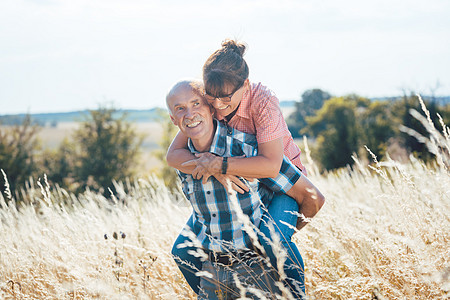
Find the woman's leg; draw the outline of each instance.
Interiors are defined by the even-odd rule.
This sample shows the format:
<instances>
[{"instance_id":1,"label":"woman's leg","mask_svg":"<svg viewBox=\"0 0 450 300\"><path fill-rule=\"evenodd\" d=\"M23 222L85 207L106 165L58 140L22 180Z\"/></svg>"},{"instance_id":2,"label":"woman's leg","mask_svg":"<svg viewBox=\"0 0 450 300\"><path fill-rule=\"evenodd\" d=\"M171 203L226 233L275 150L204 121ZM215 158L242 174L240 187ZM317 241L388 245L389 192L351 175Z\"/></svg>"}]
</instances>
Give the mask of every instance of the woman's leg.
<instances>
[{"instance_id":1,"label":"woman's leg","mask_svg":"<svg viewBox=\"0 0 450 300\"><path fill-rule=\"evenodd\" d=\"M179 234L172 248L171 252L177 265L184 276L186 280L190 286L197 295L199 294L200 278L195 275L202 267L202 263L200 258L196 257L187 253L190 250L196 251L196 247L185 247L179 248L178 246L190 240L189 238L181 234ZM193 229L193 216L191 215L185 226L183 230Z\"/></svg>"},{"instance_id":2,"label":"woman's leg","mask_svg":"<svg viewBox=\"0 0 450 300\"><path fill-rule=\"evenodd\" d=\"M277 269L277 258L267 238L273 241L273 233L279 236L282 248L287 252L287 257L283 268L287 278L286 281L293 295L298 298L305 294L304 273L304 265L303 260L297 247L291 240L298 217L295 213L298 212L298 205L296 201L285 194L277 193L272 200L263 216L260 228L262 235L260 240L266 251L274 268ZM274 232L270 231L268 224L273 224ZM290 227L283 223L289 224L293 227Z\"/></svg>"}]
</instances>

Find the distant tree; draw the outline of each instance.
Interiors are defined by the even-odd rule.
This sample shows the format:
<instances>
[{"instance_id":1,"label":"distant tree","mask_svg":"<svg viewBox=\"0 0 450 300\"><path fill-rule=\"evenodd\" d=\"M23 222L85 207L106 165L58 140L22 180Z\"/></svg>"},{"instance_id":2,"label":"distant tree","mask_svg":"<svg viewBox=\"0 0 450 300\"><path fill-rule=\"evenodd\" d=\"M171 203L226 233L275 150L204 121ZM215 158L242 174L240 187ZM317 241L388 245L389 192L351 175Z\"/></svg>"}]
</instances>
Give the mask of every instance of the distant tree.
<instances>
[{"instance_id":1,"label":"distant tree","mask_svg":"<svg viewBox=\"0 0 450 300\"><path fill-rule=\"evenodd\" d=\"M373 101L367 108L361 111L358 120L359 126L361 127L359 140L361 145L365 145L380 159L385 156L386 151L388 147L388 142L390 138L395 136L398 127L398 123L391 112L391 103L387 101ZM366 153L367 156L370 160L369 153Z\"/></svg>"},{"instance_id":2,"label":"distant tree","mask_svg":"<svg viewBox=\"0 0 450 300\"><path fill-rule=\"evenodd\" d=\"M301 101L295 103L295 111L288 117L287 122L290 131L294 138L297 138L301 136L301 130L307 126L306 117L314 116L319 109L323 106L324 102L332 97L329 93L324 91L320 89L311 89L304 92L301 97Z\"/></svg>"},{"instance_id":3,"label":"distant tree","mask_svg":"<svg viewBox=\"0 0 450 300\"><path fill-rule=\"evenodd\" d=\"M112 108L107 108L101 107L97 110L92 110L87 120L84 121L74 134L75 150L75 154L73 170L74 180L80 184L80 191L88 187L95 190L103 190L107 194L107 187L112 187L112 180L122 181L129 177L135 175L136 167L138 163L138 158L144 137L137 134L131 123L125 121L125 113L114 119L113 114L117 111Z\"/></svg>"},{"instance_id":4,"label":"distant tree","mask_svg":"<svg viewBox=\"0 0 450 300\"><path fill-rule=\"evenodd\" d=\"M163 134L161 139L159 143L160 149L154 151L153 154L160 162L162 166L156 174L163 179L166 186L172 191L177 189L179 185L179 179L176 173L175 169L169 166L166 161L166 154L169 147L173 139L178 131L178 127L173 124L168 115L167 112L161 112L158 120L161 125L163 129Z\"/></svg>"},{"instance_id":5,"label":"distant tree","mask_svg":"<svg viewBox=\"0 0 450 300\"><path fill-rule=\"evenodd\" d=\"M420 122L411 115L410 110L413 109L424 115L426 115L421 108L419 100L417 95L412 93L408 97L405 93L403 97L393 102L391 109L393 116L397 122L397 127L401 124L417 132L422 135L428 136L429 134ZM426 145L417 140L416 138L404 132L400 132L398 135L402 145L408 152L425 161L428 161L435 156L429 152ZM437 114L439 113L443 118L444 120L448 120L450 109L450 105L439 106L433 97L429 100L424 100L426 106L430 114L431 119L438 130L442 130Z\"/></svg>"},{"instance_id":6,"label":"distant tree","mask_svg":"<svg viewBox=\"0 0 450 300\"><path fill-rule=\"evenodd\" d=\"M48 179L50 183L59 185L71 191L75 190L74 189L74 175L75 171L74 169L76 157L75 143L71 141L66 137L64 139L56 150L49 149L45 149L42 154L41 158L42 172L46 174Z\"/></svg>"},{"instance_id":7,"label":"distant tree","mask_svg":"<svg viewBox=\"0 0 450 300\"><path fill-rule=\"evenodd\" d=\"M0 167L7 175L11 190L14 193L18 187L23 185L31 176L36 176L39 168L36 160L36 156L41 147L37 135L41 128L37 125L32 123L31 117L28 113L22 120L22 124L9 127L0 127ZM3 176L1 176L0 182L3 182Z\"/></svg>"},{"instance_id":8,"label":"distant tree","mask_svg":"<svg viewBox=\"0 0 450 300\"><path fill-rule=\"evenodd\" d=\"M359 110L363 110L369 105L370 101L366 98L362 98L356 95L349 95L344 97L337 97L327 100L321 109L317 111L317 115L307 118L307 126L304 130L311 135L317 137L314 155L323 167L328 170L342 167L354 164L351 155L358 152L360 131L357 121L357 115Z\"/></svg>"}]
</instances>

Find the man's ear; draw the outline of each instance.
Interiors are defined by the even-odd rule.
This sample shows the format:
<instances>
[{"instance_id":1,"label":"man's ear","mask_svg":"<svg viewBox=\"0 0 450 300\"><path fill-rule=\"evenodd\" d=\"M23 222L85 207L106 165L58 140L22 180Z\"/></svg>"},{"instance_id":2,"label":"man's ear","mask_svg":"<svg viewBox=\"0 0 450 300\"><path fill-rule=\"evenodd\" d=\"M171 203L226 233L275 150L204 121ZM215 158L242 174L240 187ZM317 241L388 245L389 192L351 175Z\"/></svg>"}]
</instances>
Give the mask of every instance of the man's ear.
<instances>
[{"instance_id":1,"label":"man's ear","mask_svg":"<svg viewBox=\"0 0 450 300\"><path fill-rule=\"evenodd\" d=\"M175 126L178 126L175 119L171 114L170 117L170 118L172 122Z\"/></svg>"}]
</instances>

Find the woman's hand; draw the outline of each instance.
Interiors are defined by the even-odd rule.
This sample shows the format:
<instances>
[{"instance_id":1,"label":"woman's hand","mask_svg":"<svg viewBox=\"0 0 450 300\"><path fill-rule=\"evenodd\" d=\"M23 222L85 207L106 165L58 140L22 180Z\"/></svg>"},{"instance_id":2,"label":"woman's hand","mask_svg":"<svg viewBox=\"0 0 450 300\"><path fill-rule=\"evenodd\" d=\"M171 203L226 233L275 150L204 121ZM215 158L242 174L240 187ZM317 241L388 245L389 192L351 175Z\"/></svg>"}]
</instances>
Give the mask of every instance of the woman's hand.
<instances>
[{"instance_id":1,"label":"woman's hand","mask_svg":"<svg viewBox=\"0 0 450 300\"><path fill-rule=\"evenodd\" d=\"M203 177L202 183L205 184L210 176L221 173L222 163L222 157L220 157L208 152L203 153L199 153L195 154L196 159L190 160L182 164L182 166L187 167L194 167L194 170L192 172L192 176L196 179L200 179Z\"/></svg>"},{"instance_id":2,"label":"woman's hand","mask_svg":"<svg viewBox=\"0 0 450 300\"><path fill-rule=\"evenodd\" d=\"M223 158L208 152L203 153L198 153L194 155L198 158L186 162L181 165L185 167L191 166L195 168L192 172L192 176L196 179L202 179L202 183L205 184L210 176L214 176L225 188L228 185L227 180L231 181L231 185L232 189L241 194L249 191L249 187L236 176L233 175L221 174L222 166L222 162Z\"/></svg>"},{"instance_id":3,"label":"woman's hand","mask_svg":"<svg viewBox=\"0 0 450 300\"><path fill-rule=\"evenodd\" d=\"M249 187L236 176L232 175L220 174L215 174L214 177L226 188L228 188L228 179L231 183L231 188L237 192L241 194L242 194L249 191Z\"/></svg>"}]
</instances>

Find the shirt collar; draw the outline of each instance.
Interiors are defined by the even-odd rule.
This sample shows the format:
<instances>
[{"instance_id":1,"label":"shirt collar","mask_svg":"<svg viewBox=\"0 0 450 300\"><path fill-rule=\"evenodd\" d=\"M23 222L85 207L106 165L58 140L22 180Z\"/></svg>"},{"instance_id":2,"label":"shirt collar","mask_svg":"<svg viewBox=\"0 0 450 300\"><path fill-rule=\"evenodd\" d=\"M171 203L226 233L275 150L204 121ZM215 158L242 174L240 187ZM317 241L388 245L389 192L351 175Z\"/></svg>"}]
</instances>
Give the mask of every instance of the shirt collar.
<instances>
[{"instance_id":1,"label":"shirt collar","mask_svg":"<svg viewBox=\"0 0 450 300\"><path fill-rule=\"evenodd\" d=\"M219 156L223 156L224 155L226 151L227 133L227 125L215 119L213 119L213 124L215 125L216 129L211 145L209 151L210 152ZM188 142L188 149L193 153L200 153L195 148L193 144L191 139L189 137Z\"/></svg>"}]
</instances>

